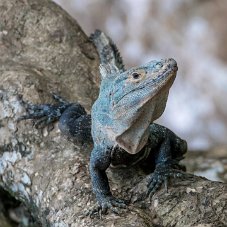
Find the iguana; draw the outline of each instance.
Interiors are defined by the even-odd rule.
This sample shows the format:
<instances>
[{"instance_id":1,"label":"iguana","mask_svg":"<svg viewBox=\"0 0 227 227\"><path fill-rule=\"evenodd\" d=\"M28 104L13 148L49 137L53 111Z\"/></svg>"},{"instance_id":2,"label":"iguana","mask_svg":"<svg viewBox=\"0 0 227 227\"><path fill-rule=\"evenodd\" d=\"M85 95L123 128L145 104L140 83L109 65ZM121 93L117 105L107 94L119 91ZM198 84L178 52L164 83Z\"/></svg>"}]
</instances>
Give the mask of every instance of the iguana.
<instances>
[{"instance_id":1,"label":"iguana","mask_svg":"<svg viewBox=\"0 0 227 227\"><path fill-rule=\"evenodd\" d=\"M93 191L98 202L98 210L105 214L109 208L114 212L118 212L118 208L124 208L127 206L125 201L113 197L109 185L106 171L109 166L127 166L146 163L153 168L153 174L148 185L147 195L153 195L156 190L171 177L181 177L184 167L179 164L187 150L187 142L175 135L171 130L152 122L161 116L165 108L169 90L172 85L177 73L177 64L175 60L171 59L156 61L151 61L139 67L132 68L128 70L125 69L122 59L116 46L109 37L102 32L98 30L90 37L97 48L101 60L100 68L101 80L100 93L92 108L91 115L88 115L85 110L80 104L68 102L55 94L54 98L59 102L55 105L46 104L40 105L36 105L30 104L26 106L28 114L19 119L37 119L36 126L40 128L59 120L59 127L62 133L73 139L76 142L94 142L94 147L91 153L90 162L90 172Z\"/></svg>"}]
</instances>

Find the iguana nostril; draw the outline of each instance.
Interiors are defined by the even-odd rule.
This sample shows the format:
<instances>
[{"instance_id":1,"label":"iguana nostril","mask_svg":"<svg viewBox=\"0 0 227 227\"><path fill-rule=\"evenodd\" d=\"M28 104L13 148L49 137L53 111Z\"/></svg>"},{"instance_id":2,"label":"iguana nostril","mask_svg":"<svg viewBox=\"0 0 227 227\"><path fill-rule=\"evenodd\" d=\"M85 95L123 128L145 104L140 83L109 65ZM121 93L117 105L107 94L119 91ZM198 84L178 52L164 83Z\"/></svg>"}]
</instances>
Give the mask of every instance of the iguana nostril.
<instances>
[{"instance_id":1,"label":"iguana nostril","mask_svg":"<svg viewBox=\"0 0 227 227\"><path fill-rule=\"evenodd\" d=\"M163 66L164 65L160 62L156 64L155 68L158 69L162 68Z\"/></svg>"}]
</instances>

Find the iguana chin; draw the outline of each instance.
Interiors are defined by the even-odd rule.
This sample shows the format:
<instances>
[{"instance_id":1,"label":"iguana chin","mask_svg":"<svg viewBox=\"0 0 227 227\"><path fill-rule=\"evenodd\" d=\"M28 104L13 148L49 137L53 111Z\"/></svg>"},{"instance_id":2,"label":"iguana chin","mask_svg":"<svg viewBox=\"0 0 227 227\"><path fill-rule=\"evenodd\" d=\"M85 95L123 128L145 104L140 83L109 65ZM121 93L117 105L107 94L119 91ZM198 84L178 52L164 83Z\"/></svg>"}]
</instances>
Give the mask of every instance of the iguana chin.
<instances>
[{"instance_id":1,"label":"iguana chin","mask_svg":"<svg viewBox=\"0 0 227 227\"><path fill-rule=\"evenodd\" d=\"M123 63L122 59L116 46L109 37L102 32L97 30L91 37L99 53L101 63L100 68L100 72L102 79L99 96L92 108L91 116L87 114L85 110L80 104L70 103L55 94L54 98L59 102L55 105L46 104L42 105L25 104L28 114L19 119L38 119L36 125L38 129L46 126L59 119L59 127L63 134L77 142L94 142L94 147L91 153L90 162L90 172L93 191L95 194L99 205L98 210L104 213L109 209L116 213L118 211L117 207L123 208L127 207L125 201L113 197L109 185L106 170L110 165L115 166L128 166L138 164L150 166L153 172L148 185L148 190L147 194L153 195L158 188L171 177L181 177L183 174L184 167L179 164L187 150L187 142L181 139L168 129L152 122L161 116L164 110L168 96L169 90L176 76L177 70L177 64L174 59L169 59L157 61L152 61L139 67L133 68L126 70Z\"/></svg>"}]
</instances>

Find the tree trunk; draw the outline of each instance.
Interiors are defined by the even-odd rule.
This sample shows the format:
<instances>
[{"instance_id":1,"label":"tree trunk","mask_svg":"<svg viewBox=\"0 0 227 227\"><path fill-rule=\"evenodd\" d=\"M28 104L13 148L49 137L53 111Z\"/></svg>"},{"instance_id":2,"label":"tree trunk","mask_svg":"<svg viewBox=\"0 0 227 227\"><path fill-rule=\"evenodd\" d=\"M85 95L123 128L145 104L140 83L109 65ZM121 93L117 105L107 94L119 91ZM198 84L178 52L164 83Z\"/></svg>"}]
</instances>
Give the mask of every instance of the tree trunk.
<instances>
[{"instance_id":1,"label":"tree trunk","mask_svg":"<svg viewBox=\"0 0 227 227\"><path fill-rule=\"evenodd\" d=\"M0 184L2 188L24 203L29 208L36 219L44 226L167 226L199 226L199 224L210 224L210 226L227 226L227 184L212 182L200 177L189 175L186 180L179 180L169 188L168 194L162 189L152 198L151 202L147 199L142 202L136 201L146 189L146 176L135 168L115 170L108 170L112 192L118 197L130 199L136 203L131 205L119 215L109 214L102 219L86 217L82 215L95 204L95 199L91 189L88 167L91 145L80 146L73 144L62 137L57 126L49 133L45 130L39 131L33 127L30 121L17 122L17 118L25 113L20 100L21 95L27 101L34 103L52 103L50 92L55 92L72 101L78 101L89 111L92 104L98 93L98 56L94 47L75 20L65 13L59 6L48 0L0 0L0 80Z\"/></svg>"}]
</instances>

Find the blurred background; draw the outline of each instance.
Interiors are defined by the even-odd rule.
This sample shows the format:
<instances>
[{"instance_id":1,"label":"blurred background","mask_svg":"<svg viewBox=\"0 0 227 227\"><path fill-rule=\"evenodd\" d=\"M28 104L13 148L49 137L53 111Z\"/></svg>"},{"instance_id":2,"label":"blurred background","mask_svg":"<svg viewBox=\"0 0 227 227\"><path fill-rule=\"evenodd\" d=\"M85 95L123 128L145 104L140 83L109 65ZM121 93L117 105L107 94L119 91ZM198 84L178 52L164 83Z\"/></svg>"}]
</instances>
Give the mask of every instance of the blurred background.
<instances>
[{"instance_id":1,"label":"blurred background","mask_svg":"<svg viewBox=\"0 0 227 227\"><path fill-rule=\"evenodd\" d=\"M76 19L86 33L88 35L98 28L104 31L112 38L119 48L127 67L137 66L153 59L172 57L178 62L179 69L177 78L170 92L169 98L165 112L158 122L168 127L188 141L190 150L207 150L214 147L227 145L227 47L226 43L227 39L227 1L219 0L214 1L210 0L173 0L169 1L163 0L142 0L138 1L126 0L117 1L111 0L54 0Z\"/></svg>"}]
</instances>

